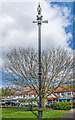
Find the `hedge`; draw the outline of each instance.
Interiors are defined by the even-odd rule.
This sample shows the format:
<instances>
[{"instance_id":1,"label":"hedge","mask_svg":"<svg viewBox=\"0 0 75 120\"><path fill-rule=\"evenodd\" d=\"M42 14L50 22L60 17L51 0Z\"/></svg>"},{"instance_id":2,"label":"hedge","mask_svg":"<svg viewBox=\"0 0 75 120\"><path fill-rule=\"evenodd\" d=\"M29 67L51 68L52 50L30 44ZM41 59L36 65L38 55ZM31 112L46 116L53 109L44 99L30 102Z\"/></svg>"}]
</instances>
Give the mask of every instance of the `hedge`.
<instances>
[{"instance_id":1,"label":"hedge","mask_svg":"<svg viewBox=\"0 0 75 120\"><path fill-rule=\"evenodd\" d=\"M34 99L31 98L29 99L25 99L19 100L19 102L24 103L28 103L32 101Z\"/></svg>"},{"instance_id":2,"label":"hedge","mask_svg":"<svg viewBox=\"0 0 75 120\"><path fill-rule=\"evenodd\" d=\"M51 104L51 106L49 106L53 109L62 110L70 110L73 106L73 102L60 102L56 103Z\"/></svg>"}]
</instances>

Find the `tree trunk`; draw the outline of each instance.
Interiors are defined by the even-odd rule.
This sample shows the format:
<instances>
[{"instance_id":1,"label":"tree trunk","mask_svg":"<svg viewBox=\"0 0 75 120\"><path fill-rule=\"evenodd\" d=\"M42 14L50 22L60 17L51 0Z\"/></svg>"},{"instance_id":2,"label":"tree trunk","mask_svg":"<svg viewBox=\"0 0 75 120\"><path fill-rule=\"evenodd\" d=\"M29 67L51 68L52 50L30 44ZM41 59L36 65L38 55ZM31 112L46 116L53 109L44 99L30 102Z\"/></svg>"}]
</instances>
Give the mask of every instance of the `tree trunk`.
<instances>
[{"instance_id":1,"label":"tree trunk","mask_svg":"<svg viewBox=\"0 0 75 120\"><path fill-rule=\"evenodd\" d=\"M42 100L42 107L45 108L46 107L45 102L45 97L43 97Z\"/></svg>"}]
</instances>

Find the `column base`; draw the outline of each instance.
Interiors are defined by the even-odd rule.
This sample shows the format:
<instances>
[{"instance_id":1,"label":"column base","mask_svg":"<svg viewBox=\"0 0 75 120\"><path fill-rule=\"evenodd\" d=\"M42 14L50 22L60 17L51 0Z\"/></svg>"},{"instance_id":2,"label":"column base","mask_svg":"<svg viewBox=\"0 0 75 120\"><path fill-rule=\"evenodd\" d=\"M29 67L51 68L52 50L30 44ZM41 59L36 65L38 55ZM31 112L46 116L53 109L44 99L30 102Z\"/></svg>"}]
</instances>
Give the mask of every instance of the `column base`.
<instances>
[{"instance_id":1,"label":"column base","mask_svg":"<svg viewBox=\"0 0 75 120\"><path fill-rule=\"evenodd\" d=\"M42 109L39 109L38 112L38 119L42 120Z\"/></svg>"}]
</instances>

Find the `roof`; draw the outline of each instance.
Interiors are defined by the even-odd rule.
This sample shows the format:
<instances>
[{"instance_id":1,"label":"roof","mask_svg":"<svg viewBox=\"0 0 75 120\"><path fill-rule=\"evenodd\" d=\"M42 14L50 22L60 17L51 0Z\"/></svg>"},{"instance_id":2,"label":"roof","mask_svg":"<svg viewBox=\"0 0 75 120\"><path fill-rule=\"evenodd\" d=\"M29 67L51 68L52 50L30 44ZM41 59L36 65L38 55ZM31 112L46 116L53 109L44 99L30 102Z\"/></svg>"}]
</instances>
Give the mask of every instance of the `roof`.
<instances>
[{"instance_id":1,"label":"roof","mask_svg":"<svg viewBox=\"0 0 75 120\"><path fill-rule=\"evenodd\" d=\"M57 96L53 94L52 94L47 97L48 98L56 98Z\"/></svg>"},{"instance_id":2,"label":"roof","mask_svg":"<svg viewBox=\"0 0 75 120\"><path fill-rule=\"evenodd\" d=\"M14 94L16 95L20 95L29 94L27 93L31 90L24 90L24 91L16 93Z\"/></svg>"},{"instance_id":3,"label":"roof","mask_svg":"<svg viewBox=\"0 0 75 120\"><path fill-rule=\"evenodd\" d=\"M35 91L31 90L24 90L24 91L16 93L14 94L17 95L23 95L28 94L26 95L33 94L37 94ZM38 92L38 91L37 90L37 92Z\"/></svg>"},{"instance_id":4,"label":"roof","mask_svg":"<svg viewBox=\"0 0 75 120\"><path fill-rule=\"evenodd\" d=\"M72 91L73 87L74 86L61 86L63 87L59 87L54 91L55 93L59 92L63 92Z\"/></svg>"},{"instance_id":5,"label":"roof","mask_svg":"<svg viewBox=\"0 0 75 120\"><path fill-rule=\"evenodd\" d=\"M55 95L55 93L60 92L61 92L73 91L74 86L61 86L63 87L58 87L54 92L53 94L57 97L59 96ZM24 90L24 91L13 94L16 95L22 95L29 94L27 95L32 94L38 94L33 90ZM39 91L37 88L37 93ZM51 90L51 89L50 88L50 90Z\"/></svg>"},{"instance_id":6,"label":"roof","mask_svg":"<svg viewBox=\"0 0 75 120\"><path fill-rule=\"evenodd\" d=\"M36 92L32 91L31 91L27 93L29 94L27 95L32 94L36 94Z\"/></svg>"},{"instance_id":7,"label":"roof","mask_svg":"<svg viewBox=\"0 0 75 120\"><path fill-rule=\"evenodd\" d=\"M53 91L54 96L58 97L58 95L56 95Z\"/></svg>"}]
</instances>

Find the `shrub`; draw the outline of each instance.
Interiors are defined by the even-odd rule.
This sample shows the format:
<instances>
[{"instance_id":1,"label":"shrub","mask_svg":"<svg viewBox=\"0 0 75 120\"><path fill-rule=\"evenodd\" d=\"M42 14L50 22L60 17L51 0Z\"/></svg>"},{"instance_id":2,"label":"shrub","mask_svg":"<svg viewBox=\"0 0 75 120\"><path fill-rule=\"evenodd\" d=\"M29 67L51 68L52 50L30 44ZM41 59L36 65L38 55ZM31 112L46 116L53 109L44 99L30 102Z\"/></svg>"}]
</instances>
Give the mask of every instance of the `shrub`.
<instances>
[{"instance_id":1,"label":"shrub","mask_svg":"<svg viewBox=\"0 0 75 120\"><path fill-rule=\"evenodd\" d=\"M24 103L26 102L27 103L31 102L33 99L31 98L29 99L23 99L19 100L19 102Z\"/></svg>"},{"instance_id":2,"label":"shrub","mask_svg":"<svg viewBox=\"0 0 75 120\"><path fill-rule=\"evenodd\" d=\"M52 109L63 110L70 110L73 106L73 102L61 102L57 103L50 104L52 105L50 106Z\"/></svg>"},{"instance_id":3,"label":"shrub","mask_svg":"<svg viewBox=\"0 0 75 120\"><path fill-rule=\"evenodd\" d=\"M24 99L21 100L19 100L19 102L24 103L27 101Z\"/></svg>"}]
</instances>

